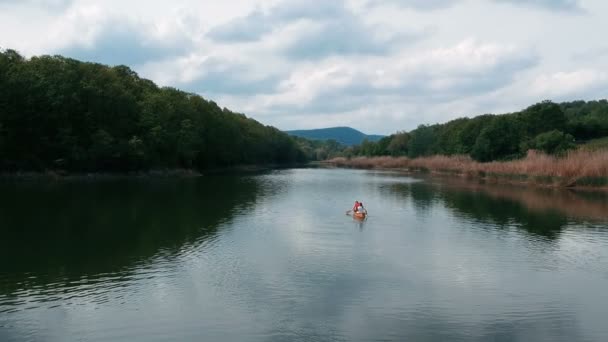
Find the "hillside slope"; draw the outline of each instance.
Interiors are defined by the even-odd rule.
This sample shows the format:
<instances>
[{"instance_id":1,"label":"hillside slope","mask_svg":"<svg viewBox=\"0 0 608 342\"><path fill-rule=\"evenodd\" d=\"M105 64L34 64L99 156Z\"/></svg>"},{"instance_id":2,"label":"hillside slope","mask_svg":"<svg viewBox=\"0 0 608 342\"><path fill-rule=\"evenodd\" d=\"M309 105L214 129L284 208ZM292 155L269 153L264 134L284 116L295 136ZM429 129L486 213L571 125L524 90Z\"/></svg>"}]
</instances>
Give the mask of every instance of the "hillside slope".
<instances>
[{"instance_id":1,"label":"hillside slope","mask_svg":"<svg viewBox=\"0 0 608 342\"><path fill-rule=\"evenodd\" d=\"M161 88L151 81L140 77L126 66L109 66L79 61L59 56L40 56L27 59L13 50L0 51L0 172L60 170L83 172L97 172L184 168L204 169L237 165L289 163L303 160L304 156L293 138L273 127L266 126L242 114L233 112L197 95L172 88Z\"/></svg>"},{"instance_id":2,"label":"hillside slope","mask_svg":"<svg viewBox=\"0 0 608 342\"><path fill-rule=\"evenodd\" d=\"M305 130L295 130L287 131L285 132L291 135L316 140L328 140L332 139L344 145L349 146L360 144L366 139L370 141L378 141L384 136L380 135L368 135L349 127L332 127L328 128Z\"/></svg>"}]
</instances>

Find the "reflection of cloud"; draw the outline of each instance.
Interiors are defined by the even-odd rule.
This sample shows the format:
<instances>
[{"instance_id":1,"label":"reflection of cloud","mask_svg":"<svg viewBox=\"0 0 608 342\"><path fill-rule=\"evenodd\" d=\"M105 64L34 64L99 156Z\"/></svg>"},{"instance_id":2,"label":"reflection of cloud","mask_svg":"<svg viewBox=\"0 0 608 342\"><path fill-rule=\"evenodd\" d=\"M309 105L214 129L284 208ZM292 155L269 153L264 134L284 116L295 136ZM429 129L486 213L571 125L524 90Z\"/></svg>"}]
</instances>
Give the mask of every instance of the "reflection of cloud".
<instances>
[{"instance_id":1,"label":"reflection of cloud","mask_svg":"<svg viewBox=\"0 0 608 342\"><path fill-rule=\"evenodd\" d=\"M423 183L391 173L344 170L277 170L258 176L245 176L242 182L202 183L194 188L187 184L176 188L170 183L159 194L145 186L150 201L177 211L159 226L146 225L146 233L169 227L171 232L186 229L180 224L171 224L179 219L199 222L198 215L216 214L218 195L236 199L236 218L208 224L220 228L213 244L203 238L185 246L176 240L175 252L146 259L146 266L139 265L140 272L122 279L115 273L105 287L85 279L75 279L90 290L69 299L69 305L42 311L24 309L21 316L0 315L0 325L5 322L14 327L8 332L0 331L0 337L45 335L61 341L73 336L83 339L124 340L128 334L151 340L168 336L178 340L326 341L413 340L485 341L490 340L527 341L569 341L590 340L604 332L600 313L605 304L596 297L603 289L600 275L562 266L560 258L572 256L555 248L574 249L576 244L555 244L511 230L490 229L492 216L473 223L470 218L454 215L454 188L435 184L425 188ZM366 201L373 213L364 230L359 230L343 212L354 198ZM416 217L417 207L402 204L403 193L409 201L434 202L429 216ZM131 215L149 217L152 223L167 214L165 210L134 210L128 205ZM474 205L484 202L499 205L481 193L470 191L475 198L464 197ZM254 197L242 187L255 183L263 196ZM606 243L588 237L586 247L604 248ZM104 197L100 191L96 203L116 202L114 197ZM26 316L39 325L12 323ZM585 291L577 291L586 274L594 281L584 285ZM558 264L559 271L543 269ZM23 194L23 200L32 198L31 194ZM200 202L200 198L210 198L211 202Z\"/></svg>"},{"instance_id":2,"label":"reflection of cloud","mask_svg":"<svg viewBox=\"0 0 608 342\"><path fill-rule=\"evenodd\" d=\"M370 310L365 314L358 317L357 325L352 327L353 333L349 340L366 341L378 339L378 332L390 333L390 337L403 341L577 341L582 340L579 324L574 316L566 310L546 314L539 317L522 317L520 312L505 312L501 319L493 319L476 312L476 308L469 304L464 303L461 308L462 322L453 315L446 313L435 307L416 307L404 312L400 315L381 315ZM466 316L479 323L470 326L464 322Z\"/></svg>"}]
</instances>

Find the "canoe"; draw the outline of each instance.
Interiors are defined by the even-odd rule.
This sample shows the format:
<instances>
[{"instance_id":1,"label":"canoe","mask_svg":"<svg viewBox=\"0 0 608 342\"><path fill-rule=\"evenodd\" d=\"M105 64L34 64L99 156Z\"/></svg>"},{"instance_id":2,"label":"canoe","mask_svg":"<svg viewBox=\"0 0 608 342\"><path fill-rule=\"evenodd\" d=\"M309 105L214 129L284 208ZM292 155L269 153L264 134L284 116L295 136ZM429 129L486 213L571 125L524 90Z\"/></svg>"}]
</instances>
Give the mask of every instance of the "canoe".
<instances>
[{"instance_id":1,"label":"canoe","mask_svg":"<svg viewBox=\"0 0 608 342\"><path fill-rule=\"evenodd\" d=\"M364 212L354 212L353 215L354 218L359 219L365 219L366 217L366 213Z\"/></svg>"}]
</instances>

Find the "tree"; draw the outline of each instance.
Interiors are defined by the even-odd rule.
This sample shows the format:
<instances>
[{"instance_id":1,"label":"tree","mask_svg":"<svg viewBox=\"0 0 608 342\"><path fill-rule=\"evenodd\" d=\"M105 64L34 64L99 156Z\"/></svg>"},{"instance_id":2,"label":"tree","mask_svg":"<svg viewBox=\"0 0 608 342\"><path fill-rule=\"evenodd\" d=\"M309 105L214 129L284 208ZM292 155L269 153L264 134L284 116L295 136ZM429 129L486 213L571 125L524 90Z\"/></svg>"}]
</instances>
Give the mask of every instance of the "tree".
<instances>
[{"instance_id":1,"label":"tree","mask_svg":"<svg viewBox=\"0 0 608 342\"><path fill-rule=\"evenodd\" d=\"M567 119L560 106L550 101L544 101L529 107L520 113L517 117L523 124L528 136L533 137L541 133L553 130L565 131L567 124Z\"/></svg>"},{"instance_id":2,"label":"tree","mask_svg":"<svg viewBox=\"0 0 608 342\"><path fill-rule=\"evenodd\" d=\"M411 137L408 147L408 156L412 158L429 155L433 153L433 145L436 140L434 129L432 126L421 125L416 129L410 133Z\"/></svg>"},{"instance_id":3,"label":"tree","mask_svg":"<svg viewBox=\"0 0 608 342\"><path fill-rule=\"evenodd\" d=\"M526 146L530 149L537 149L549 154L557 154L562 153L568 150L576 147L573 136L562 132L557 130L553 130L549 132L542 133L537 136Z\"/></svg>"},{"instance_id":4,"label":"tree","mask_svg":"<svg viewBox=\"0 0 608 342\"><path fill-rule=\"evenodd\" d=\"M520 124L515 118L505 115L495 117L481 132L478 137L472 150L471 155L475 160L485 162L500 159L507 159L516 157L521 155L519 145L523 135L523 129Z\"/></svg>"},{"instance_id":5,"label":"tree","mask_svg":"<svg viewBox=\"0 0 608 342\"><path fill-rule=\"evenodd\" d=\"M394 156L407 155L408 153L408 148L410 139L410 135L406 132L399 132L389 137L390 141L386 149L386 150L390 155Z\"/></svg>"},{"instance_id":6,"label":"tree","mask_svg":"<svg viewBox=\"0 0 608 342\"><path fill-rule=\"evenodd\" d=\"M304 154L294 140L274 127L266 126L239 113L234 113L197 95L170 88L159 88L153 82L141 78L126 66L110 67L93 63L85 63L59 56L39 56L27 60L11 49L0 53L0 168L7 170L41 170L58 167L74 171L119 171L160 167L196 167L201 168L253 163L283 163L301 160Z\"/></svg>"}]
</instances>

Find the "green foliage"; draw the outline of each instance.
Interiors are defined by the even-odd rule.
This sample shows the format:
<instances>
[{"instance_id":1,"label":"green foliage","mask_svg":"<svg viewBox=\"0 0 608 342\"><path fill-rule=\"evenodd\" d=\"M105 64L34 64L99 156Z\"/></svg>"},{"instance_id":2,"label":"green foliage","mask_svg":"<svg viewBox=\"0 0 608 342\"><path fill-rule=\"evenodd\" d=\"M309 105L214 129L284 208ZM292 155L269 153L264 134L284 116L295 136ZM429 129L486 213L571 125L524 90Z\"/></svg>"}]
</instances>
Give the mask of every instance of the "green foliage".
<instances>
[{"instance_id":1,"label":"green foliage","mask_svg":"<svg viewBox=\"0 0 608 342\"><path fill-rule=\"evenodd\" d=\"M497 116L488 114L472 118L459 118L446 123L427 126L423 125L409 132L398 132L376 143L366 142L343 151L345 156L368 155L384 155L417 157L438 154L448 155L467 154L480 161L505 160L521 156L530 148L539 149L552 154L560 153L573 147L574 139L579 144L590 139L608 136L608 100L598 101L577 101L558 104L546 101L533 105L519 112Z\"/></svg>"},{"instance_id":2,"label":"green foliage","mask_svg":"<svg viewBox=\"0 0 608 342\"><path fill-rule=\"evenodd\" d=\"M557 154L562 153L577 146L574 143L574 139L572 135L562 132L558 130L553 130L553 131L542 133L538 135L532 140L528 144L528 149L533 149L540 150L546 153L551 154Z\"/></svg>"},{"instance_id":3,"label":"green foliage","mask_svg":"<svg viewBox=\"0 0 608 342\"><path fill-rule=\"evenodd\" d=\"M203 168L258 163L284 163L304 160L304 154L294 140L275 128L263 125L238 113L234 113L196 95L169 88L159 88L153 82L141 78L126 66L108 67L100 64L86 63L59 56L40 56L27 60L11 49L0 53L0 170L40 170L59 167L74 171L123 171L136 169L190 167Z\"/></svg>"},{"instance_id":4,"label":"green foliage","mask_svg":"<svg viewBox=\"0 0 608 342\"><path fill-rule=\"evenodd\" d=\"M508 159L516 157L520 155L520 150L519 146L521 140L524 135L524 129L522 124L514 117L506 115L496 117L486 126L482 130L479 135L471 152L471 155L475 160L485 162L500 159Z\"/></svg>"},{"instance_id":5,"label":"green foliage","mask_svg":"<svg viewBox=\"0 0 608 342\"><path fill-rule=\"evenodd\" d=\"M608 100L601 100L599 101L588 101L590 102L581 101L567 102L560 105L568 119L568 123L567 132L573 135L577 141L583 141L608 136Z\"/></svg>"},{"instance_id":6,"label":"green foliage","mask_svg":"<svg viewBox=\"0 0 608 342\"><path fill-rule=\"evenodd\" d=\"M526 131L528 136L533 137L541 133L553 130L557 130L564 131L567 125L567 118L559 105L549 101L543 101L543 102L533 105L516 115L516 117L522 124Z\"/></svg>"},{"instance_id":7,"label":"green foliage","mask_svg":"<svg viewBox=\"0 0 608 342\"><path fill-rule=\"evenodd\" d=\"M433 146L436 140L435 128L432 126L419 125L417 129L413 130L410 134L410 140L408 146L408 156L412 158L423 156L430 155L434 153Z\"/></svg>"},{"instance_id":8,"label":"green foliage","mask_svg":"<svg viewBox=\"0 0 608 342\"><path fill-rule=\"evenodd\" d=\"M456 154L470 154L482 130L494 119L493 115L486 114L486 115L479 116L472 119L468 119L460 128L456 133L458 144L456 148Z\"/></svg>"},{"instance_id":9,"label":"green foliage","mask_svg":"<svg viewBox=\"0 0 608 342\"><path fill-rule=\"evenodd\" d=\"M387 153L393 156L404 156L408 154L408 150L409 142L411 137L409 133L405 132L400 132L390 136L383 139L388 139L388 144L386 148Z\"/></svg>"},{"instance_id":10,"label":"green foliage","mask_svg":"<svg viewBox=\"0 0 608 342\"><path fill-rule=\"evenodd\" d=\"M299 137L294 137L300 149L304 154L307 160L311 160L316 161L330 159L339 156L347 155L347 148L343 145L332 139L328 140L310 140L305 138Z\"/></svg>"}]
</instances>

